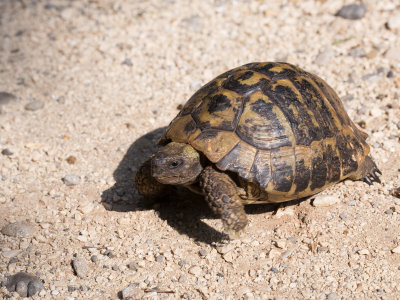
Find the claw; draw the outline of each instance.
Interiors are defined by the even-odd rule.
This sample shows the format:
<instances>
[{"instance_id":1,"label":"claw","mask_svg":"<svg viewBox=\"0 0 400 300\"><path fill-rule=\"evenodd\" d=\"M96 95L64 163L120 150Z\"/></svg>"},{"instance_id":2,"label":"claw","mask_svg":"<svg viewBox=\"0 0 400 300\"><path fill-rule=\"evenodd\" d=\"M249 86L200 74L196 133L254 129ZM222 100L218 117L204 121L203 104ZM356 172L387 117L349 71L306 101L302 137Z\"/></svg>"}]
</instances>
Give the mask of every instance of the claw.
<instances>
[{"instance_id":1,"label":"claw","mask_svg":"<svg viewBox=\"0 0 400 300\"><path fill-rule=\"evenodd\" d=\"M375 166L375 170L378 174L382 175L382 172L376 167Z\"/></svg>"},{"instance_id":2,"label":"claw","mask_svg":"<svg viewBox=\"0 0 400 300\"><path fill-rule=\"evenodd\" d=\"M365 177L364 178L364 182L365 182L369 185L373 185L373 184L369 177L367 176Z\"/></svg>"},{"instance_id":3,"label":"claw","mask_svg":"<svg viewBox=\"0 0 400 300\"><path fill-rule=\"evenodd\" d=\"M376 182L381 183L381 181L379 177L375 174L375 171L372 172L368 175L371 176Z\"/></svg>"}]
</instances>

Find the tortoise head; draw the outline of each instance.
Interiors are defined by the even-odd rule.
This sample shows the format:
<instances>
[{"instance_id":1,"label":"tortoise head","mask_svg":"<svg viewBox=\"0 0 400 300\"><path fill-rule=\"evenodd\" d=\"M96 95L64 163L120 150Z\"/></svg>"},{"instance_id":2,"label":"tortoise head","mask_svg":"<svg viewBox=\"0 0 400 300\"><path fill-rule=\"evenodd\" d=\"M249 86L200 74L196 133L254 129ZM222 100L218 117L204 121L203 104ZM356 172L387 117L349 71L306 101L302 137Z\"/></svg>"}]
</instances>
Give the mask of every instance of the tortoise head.
<instances>
[{"instance_id":1,"label":"tortoise head","mask_svg":"<svg viewBox=\"0 0 400 300\"><path fill-rule=\"evenodd\" d=\"M182 143L171 142L157 151L154 155L151 161L151 168L152 176L158 181L163 184L180 185L185 185L194 183L197 179L203 169L200 162L200 155L192 146Z\"/></svg>"}]
</instances>

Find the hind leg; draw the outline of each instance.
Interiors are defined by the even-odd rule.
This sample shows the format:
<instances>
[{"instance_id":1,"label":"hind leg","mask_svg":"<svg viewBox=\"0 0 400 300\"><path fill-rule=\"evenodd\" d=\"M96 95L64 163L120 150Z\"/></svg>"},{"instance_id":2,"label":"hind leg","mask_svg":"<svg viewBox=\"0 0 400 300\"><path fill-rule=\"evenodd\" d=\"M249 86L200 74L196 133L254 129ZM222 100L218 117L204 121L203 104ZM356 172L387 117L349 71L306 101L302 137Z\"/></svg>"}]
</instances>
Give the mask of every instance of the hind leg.
<instances>
[{"instance_id":1,"label":"hind leg","mask_svg":"<svg viewBox=\"0 0 400 300\"><path fill-rule=\"evenodd\" d=\"M373 184L373 181L380 183L381 183L381 181L378 176L377 173L381 175L382 175L382 173L377 167L375 163L369 155L365 159L364 163L360 166L356 173L355 172L352 176L348 177L353 180L362 180L368 184L371 185Z\"/></svg>"}]
</instances>

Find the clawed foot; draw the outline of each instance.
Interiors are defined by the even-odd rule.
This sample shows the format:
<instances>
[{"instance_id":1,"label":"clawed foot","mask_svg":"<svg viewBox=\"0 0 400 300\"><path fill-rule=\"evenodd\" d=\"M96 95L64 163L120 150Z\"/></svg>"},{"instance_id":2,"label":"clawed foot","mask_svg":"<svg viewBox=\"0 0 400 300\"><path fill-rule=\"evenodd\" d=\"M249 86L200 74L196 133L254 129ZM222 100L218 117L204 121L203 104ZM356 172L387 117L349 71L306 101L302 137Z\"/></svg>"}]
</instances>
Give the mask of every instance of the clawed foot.
<instances>
[{"instance_id":1,"label":"clawed foot","mask_svg":"<svg viewBox=\"0 0 400 300\"><path fill-rule=\"evenodd\" d=\"M373 181L380 183L381 183L381 181L379 177L376 173L382 175L382 172L376 167L374 167L374 168L369 174L365 176L363 180L369 185L373 185Z\"/></svg>"}]
</instances>

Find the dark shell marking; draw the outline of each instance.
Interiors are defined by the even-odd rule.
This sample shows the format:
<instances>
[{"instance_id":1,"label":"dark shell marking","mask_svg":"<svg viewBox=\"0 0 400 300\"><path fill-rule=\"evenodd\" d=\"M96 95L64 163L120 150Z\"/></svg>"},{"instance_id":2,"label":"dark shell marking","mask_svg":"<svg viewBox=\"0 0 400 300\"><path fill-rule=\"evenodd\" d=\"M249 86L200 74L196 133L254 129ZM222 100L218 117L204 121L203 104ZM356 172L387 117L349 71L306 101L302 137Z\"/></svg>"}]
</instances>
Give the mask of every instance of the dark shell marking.
<instances>
[{"instance_id":1,"label":"dark shell marking","mask_svg":"<svg viewBox=\"0 0 400 300\"><path fill-rule=\"evenodd\" d=\"M256 183L269 194L283 195L286 199L310 195L353 174L363 162L369 151L369 147L365 141L366 134L360 131L349 118L340 100L332 88L320 78L293 65L285 63L251 63L229 71L219 76L204 86L192 96L175 119L170 124L163 139L190 144L196 149L206 155L208 159L220 169L236 172L245 180Z\"/></svg>"}]
</instances>

